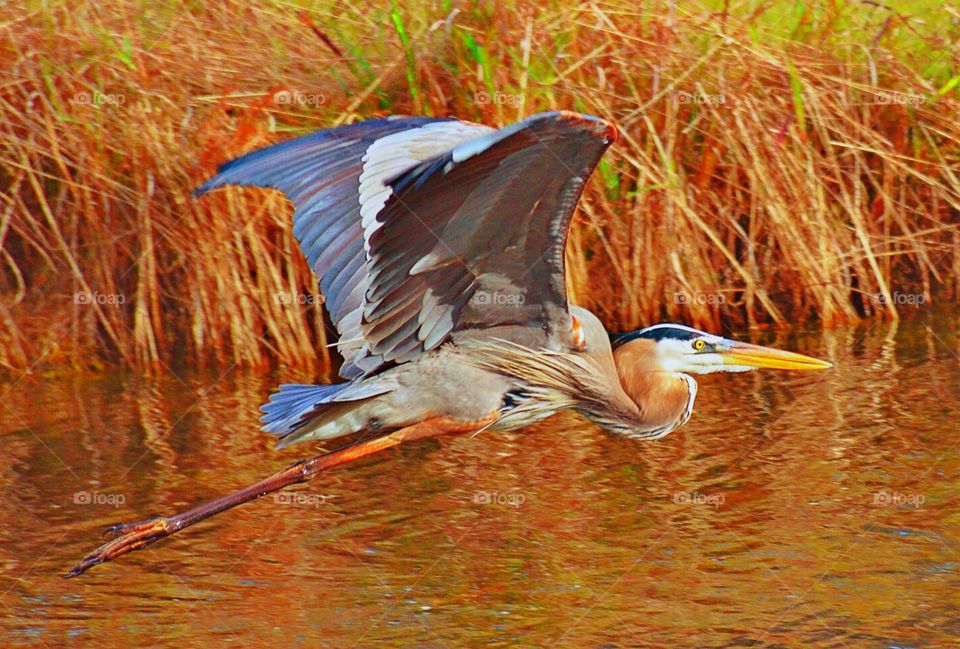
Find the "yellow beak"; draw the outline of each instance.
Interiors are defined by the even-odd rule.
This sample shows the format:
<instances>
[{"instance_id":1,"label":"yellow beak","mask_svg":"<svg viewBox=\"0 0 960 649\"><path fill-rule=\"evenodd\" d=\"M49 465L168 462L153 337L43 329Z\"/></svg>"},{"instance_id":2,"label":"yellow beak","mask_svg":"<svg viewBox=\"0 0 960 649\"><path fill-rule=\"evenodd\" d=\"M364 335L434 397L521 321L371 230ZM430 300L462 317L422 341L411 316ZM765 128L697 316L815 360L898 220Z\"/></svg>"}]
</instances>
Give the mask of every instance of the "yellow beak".
<instances>
[{"instance_id":1,"label":"yellow beak","mask_svg":"<svg viewBox=\"0 0 960 649\"><path fill-rule=\"evenodd\" d=\"M724 364L734 366L791 370L821 370L831 368L831 363L797 353L735 341L731 341L731 346L727 349L719 352L723 359Z\"/></svg>"}]
</instances>

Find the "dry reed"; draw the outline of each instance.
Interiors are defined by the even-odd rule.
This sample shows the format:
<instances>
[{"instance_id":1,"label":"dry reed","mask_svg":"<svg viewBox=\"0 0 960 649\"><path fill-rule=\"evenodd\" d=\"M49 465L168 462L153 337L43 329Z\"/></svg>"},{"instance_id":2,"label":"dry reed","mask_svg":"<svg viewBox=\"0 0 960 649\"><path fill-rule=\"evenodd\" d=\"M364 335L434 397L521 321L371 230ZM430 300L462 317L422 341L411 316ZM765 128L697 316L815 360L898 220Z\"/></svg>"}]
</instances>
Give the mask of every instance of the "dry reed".
<instances>
[{"instance_id":1,"label":"dry reed","mask_svg":"<svg viewBox=\"0 0 960 649\"><path fill-rule=\"evenodd\" d=\"M624 134L591 182L568 250L572 295L619 330L666 318L711 328L780 325L816 318L831 323L878 315L895 316L902 301L955 301L960 285L960 202L957 13L939 2L905 16L879 5L735 3L712 10L693 3L604 1L585 3L373 6L321 3L302 10L274 1L251 5L224 0L216 3L34 2L0 7L0 49L5 63L0 99L0 366L13 369L60 362L88 365L110 360L150 369L159 363L286 364L314 373L329 369L329 332L310 272L298 254L284 199L267 192L231 189L197 201L188 193L227 159L285 137L378 114L423 112L502 125L541 110L572 109L612 118Z\"/></svg>"}]
</instances>

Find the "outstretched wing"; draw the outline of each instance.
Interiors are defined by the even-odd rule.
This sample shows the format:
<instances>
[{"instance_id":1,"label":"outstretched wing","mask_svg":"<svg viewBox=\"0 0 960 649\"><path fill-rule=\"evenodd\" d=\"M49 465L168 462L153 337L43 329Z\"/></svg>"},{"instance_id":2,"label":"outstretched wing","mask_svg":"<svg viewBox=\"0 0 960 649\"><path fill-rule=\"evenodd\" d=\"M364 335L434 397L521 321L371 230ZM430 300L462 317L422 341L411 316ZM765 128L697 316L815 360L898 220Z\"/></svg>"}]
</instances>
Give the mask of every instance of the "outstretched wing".
<instances>
[{"instance_id":1,"label":"outstretched wing","mask_svg":"<svg viewBox=\"0 0 960 649\"><path fill-rule=\"evenodd\" d=\"M362 322L365 350L354 362L366 372L390 363L402 363L442 344L453 332L474 329L509 331L503 327L537 328L557 337L572 330L565 289L564 249L570 222L586 182L607 147L616 139L616 128L603 120L567 112L540 114L496 132L459 144L445 153L405 171L389 182L390 197L363 231L367 246L367 283Z\"/></svg>"},{"instance_id":2,"label":"outstretched wing","mask_svg":"<svg viewBox=\"0 0 960 649\"><path fill-rule=\"evenodd\" d=\"M195 191L198 196L227 184L281 189L295 206L293 231L310 266L318 277L331 318L342 338L339 350L346 360L340 372L346 378L352 378L359 373L352 360L364 352L360 324L364 294L367 288L366 257L363 232L376 212L383 206L389 192L384 181L424 161L449 150L459 142L494 132L490 127L447 119L415 118L382 118L318 132L252 152L222 166L217 175Z\"/></svg>"},{"instance_id":3,"label":"outstretched wing","mask_svg":"<svg viewBox=\"0 0 960 649\"><path fill-rule=\"evenodd\" d=\"M229 184L280 188L295 205L294 232L310 265L318 276L333 321L341 335L340 350L346 360L340 374L348 379L411 359L442 344L454 332L474 329L496 331L505 327L540 328L548 333L571 330L564 281L564 245L572 216L587 179L617 132L608 122L570 112L540 114L500 130L460 121L422 118L381 118L316 133L248 154L220 168L218 175L197 190L198 195Z\"/></svg>"}]
</instances>

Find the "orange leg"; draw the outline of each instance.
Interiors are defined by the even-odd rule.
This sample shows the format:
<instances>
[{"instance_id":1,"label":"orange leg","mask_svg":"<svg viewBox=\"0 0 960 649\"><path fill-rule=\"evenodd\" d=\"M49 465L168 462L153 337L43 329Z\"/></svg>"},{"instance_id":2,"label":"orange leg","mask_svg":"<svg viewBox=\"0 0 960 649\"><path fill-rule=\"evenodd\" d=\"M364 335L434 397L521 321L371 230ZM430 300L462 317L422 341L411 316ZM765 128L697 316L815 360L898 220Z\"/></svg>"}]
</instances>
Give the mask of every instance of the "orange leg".
<instances>
[{"instance_id":1,"label":"orange leg","mask_svg":"<svg viewBox=\"0 0 960 649\"><path fill-rule=\"evenodd\" d=\"M337 466L351 462L406 442L447 434L472 432L492 423L497 418L495 414L486 419L472 422L457 421L443 417L430 419L377 438L359 442L346 448L299 462L265 479L224 496L175 515L154 518L137 523L116 525L108 529L115 537L86 556L66 574L66 578L78 576L92 567L145 547L205 519L242 504L293 485L309 481L322 472Z\"/></svg>"}]
</instances>

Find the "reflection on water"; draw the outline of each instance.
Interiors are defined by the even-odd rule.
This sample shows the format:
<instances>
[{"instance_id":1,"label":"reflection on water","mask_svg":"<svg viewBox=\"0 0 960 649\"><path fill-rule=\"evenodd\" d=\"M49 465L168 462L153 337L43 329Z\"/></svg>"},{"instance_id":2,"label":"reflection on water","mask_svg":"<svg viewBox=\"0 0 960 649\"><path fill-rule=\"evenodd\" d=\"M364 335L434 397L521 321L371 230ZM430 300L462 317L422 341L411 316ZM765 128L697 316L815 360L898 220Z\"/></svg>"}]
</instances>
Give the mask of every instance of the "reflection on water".
<instances>
[{"instance_id":1,"label":"reflection on water","mask_svg":"<svg viewBox=\"0 0 960 649\"><path fill-rule=\"evenodd\" d=\"M960 556L957 483L960 460L956 423L960 417L957 321L950 317L935 325L871 323L858 328L778 341L837 363L832 372L810 375L765 373L705 377L692 423L660 442L644 444L608 436L570 415L517 434L489 433L404 447L301 486L298 497L252 503L73 581L58 576L97 542L96 533L109 523L178 510L270 473L313 450L295 447L279 454L258 430L257 408L276 380L247 375L168 377L153 383L122 375L49 379L34 376L1 386L3 451L0 457L0 570L3 643L53 647L91 643L188 647L224 643L255 646L559 646L563 647L944 646L960 634L957 614Z\"/></svg>"}]
</instances>

